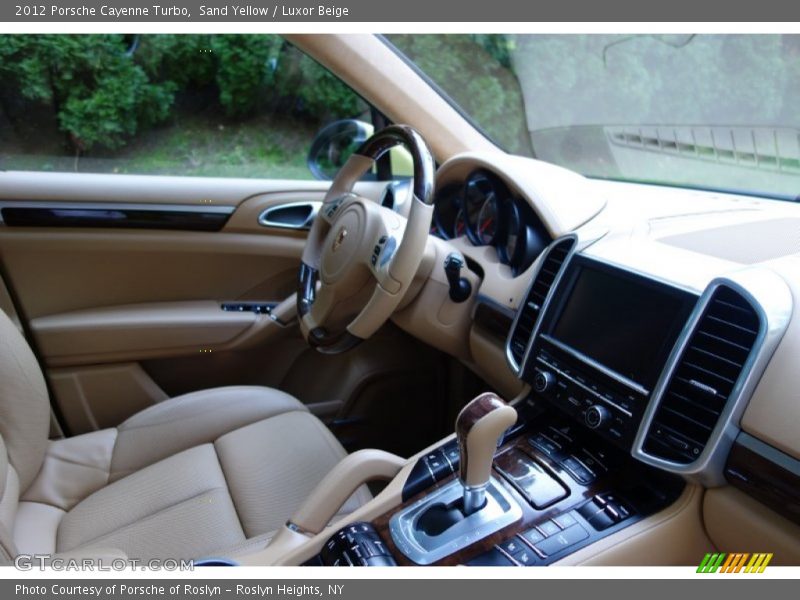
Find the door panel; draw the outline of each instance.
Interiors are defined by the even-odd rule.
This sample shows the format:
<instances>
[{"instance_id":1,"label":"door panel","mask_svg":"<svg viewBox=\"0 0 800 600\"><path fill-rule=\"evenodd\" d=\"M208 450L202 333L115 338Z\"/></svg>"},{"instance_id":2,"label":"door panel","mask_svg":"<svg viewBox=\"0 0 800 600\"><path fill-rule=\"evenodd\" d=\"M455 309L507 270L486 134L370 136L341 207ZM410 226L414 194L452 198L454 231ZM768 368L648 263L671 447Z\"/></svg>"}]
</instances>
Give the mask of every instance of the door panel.
<instances>
[{"instance_id":1,"label":"door panel","mask_svg":"<svg viewBox=\"0 0 800 600\"><path fill-rule=\"evenodd\" d=\"M248 331L264 325L259 321L274 322L267 316L248 311L241 312L221 310L220 303L211 300L196 301L144 303L82 310L35 318L30 322L41 354L50 366L92 364L166 356L183 355L231 346Z\"/></svg>"},{"instance_id":2,"label":"door panel","mask_svg":"<svg viewBox=\"0 0 800 600\"><path fill-rule=\"evenodd\" d=\"M248 301L281 305L281 314L291 321L297 270L307 231L262 225L258 219L267 208L300 202L321 202L328 183L167 177L52 174L11 172L0 174L0 257L3 274L22 318L26 319L49 376L51 388L71 434L111 426L139 410L172 395L216 385L251 383L279 387L285 376L310 356L295 326L286 328L265 314L221 310L222 303ZM328 400L314 393L303 398L331 417L342 407L347 394L359 381L345 377ZM201 214L225 215L225 223L215 231L195 226ZM386 185L368 181L357 189L366 197L378 198ZM295 391L302 399L305 391L302 384Z\"/></svg>"},{"instance_id":3,"label":"door panel","mask_svg":"<svg viewBox=\"0 0 800 600\"><path fill-rule=\"evenodd\" d=\"M0 232L0 249L6 274L26 317L32 319L78 310L150 302L168 302L206 299L219 301L242 299L281 300L293 290L296 271L304 239L263 232L259 235L175 231L69 230L58 228L4 228ZM253 290L271 296L254 299Z\"/></svg>"}]
</instances>

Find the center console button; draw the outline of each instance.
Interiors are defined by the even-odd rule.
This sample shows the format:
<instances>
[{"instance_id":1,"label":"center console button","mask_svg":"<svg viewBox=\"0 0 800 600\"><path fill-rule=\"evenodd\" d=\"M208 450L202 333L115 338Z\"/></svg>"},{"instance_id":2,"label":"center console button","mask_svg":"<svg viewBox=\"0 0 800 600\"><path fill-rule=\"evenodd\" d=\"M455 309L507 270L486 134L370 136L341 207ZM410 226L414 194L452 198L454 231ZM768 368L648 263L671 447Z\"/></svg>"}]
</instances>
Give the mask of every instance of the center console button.
<instances>
[{"instance_id":1,"label":"center console button","mask_svg":"<svg viewBox=\"0 0 800 600\"><path fill-rule=\"evenodd\" d=\"M460 458L460 452L456 443L448 444L443 447L443 451L446 458L450 463L453 469L457 470L459 464Z\"/></svg>"},{"instance_id":2,"label":"center console button","mask_svg":"<svg viewBox=\"0 0 800 600\"><path fill-rule=\"evenodd\" d=\"M512 537L512 538L503 542L499 544L499 547L510 555L514 555L520 551L525 546L517 537Z\"/></svg>"},{"instance_id":3,"label":"center console button","mask_svg":"<svg viewBox=\"0 0 800 600\"><path fill-rule=\"evenodd\" d=\"M596 477L594 473L585 467L576 457L571 455L563 460L561 464L579 483L588 484L594 481Z\"/></svg>"},{"instance_id":4,"label":"center console button","mask_svg":"<svg viewBox=\"0 0 800 600\"><path fill-rule=\"evenodd\" d=\"M554 521L550 520L543 523L537 525L537 528L547 537L560 533L561 529Z\"/></svg>"},{"instance_id":5,"label":"center console button","mask_svg":"<svg viewBox=\"0 0 800 600\"><path fill-rule=\"evenodd\" d=\"M594 467L599 467L600 470L607 472L611 463L611 459L607 452L598 448L594 447L590 449L584 448L581 449L579 458L586 466L596 472L598 470Z\"/></svg>"},{"instance_id":6,"label":"center console button","mask_svg":"<svg viewBox=\"0 0 800 600\"><path fill-rule=\"evenodd\" d=\"M572 515L571 513L565 513L554 518L554 519L563 530L577 523L576 519Z\"/></svg>"},{"instance_id":7,"label":"center console button","mask_svg":"<svg viewBox=\"0 0 800 600\"><path fill-rule=\"evenodd\" d=\"M547 431L547 436L562 447L568 446L572 443L573 439L567 435L564 431L560 430L556 427L550 426ZM563 429L570 430L567 428L561 428Z\"/></svg>"},{"instance_id":8,"label":"center console button","mask_svg":"<svg viewBox=\"0 0 800 600\"><path fill-rule=\"evenodd\" d=\"M599 531L602 531L614 525L617 522L603 510L597 512L586 520L591 524L593 528Z\"/></svg>"},{"instance_id":9,"label":"center console button","mask_svg":"<svg viewBox=\"0 0 800 600\"><path fill-rule=\"evenodd\" d=\"M524 547L517 553L512 556L513 559L522 566L530 566L535 564L536 560L536 556L533 550L526 546L522 546Z\"/></svg>"},{"instance_id":10,"label":"center console button","mask_svg":"<svg viewBox=\"0 0 800 600\"><path fill-rule=\"evenodd\" d=\"M368 566L372 567L377 566L396 566L397 564L394 559L388 556L374 556L364 559L364 566Z\"/></svg>"},{"instance_id":11,"label":"center console button","mask_svg":"<svg viewBox=\"0 0 800 600\"><path fill-rule=\"evenodd\" d=\"M575 524L557 534L535 544L535 548L547 556L552 556L563 550L572 546L588 538L590 534L579 524Z\"/></svg>"},{"instance_id":12,"label":"center console button","mask_svg":"<svg viewBox=\"0 0 800 600\"><path fill-rule=\"evenodd\" d=\"M540 433L537 433L530 437L529 441L532 445L550 458L558 461L562 455L560 446L548 437Z\"/></svg>"},{"instance_id":13,"label":"center console button","mask_svg":"<svg viewBox=\"0 0 800 600\"><path fill-rule=\"evenodd\" d=\"M320 553L319 558L322 565L329 566L392 566L396 564L391 555L386 548L377 532L371 524L362 521L346 527L333 534L326 543Z\"/></svg>"},{"instance_id":14,"label":"center console button","mask_svg":"<svg viewBox=\"0 0 800 600\"><path fill-rule=\"evenodd\" d=\"M626 519L632 515L631 511L625 503L621 501L613 494L609 493L599 494L578 509L579 514L585 518L596 530L601 531L610 527Z\"/></svg>"},{"instance_id":15,"label":"center console button","mask_svg":"<svg viewBox=\"0 0 800 600\"><path fill-rule=\"evenodd\" d=\"M514 537L498 545L498 546L515 561L522 566L528 566L534 564L536 560L535 553L528 545L524 543L517 537Z\"/></svg>"},{"instance_id":16,"label":"center console button","mask_svg":"<svg viewBox=\"0 0 800 600\"><path fill-rule=\"evenodd\" d=\"M609 469L602 463L591 453L585 449L581 449L578 455L579 461L591 471L596 474L601 471L605 472Z\"/></svg>"},{"instance_id":17,"label":"center console button","mask_svg":"<svg viewBox=\"0 0 800 600\"><path fill-rule=\"evenodd\" d=\"M545 539L544 535L536 529L534 528L522 534L522 535L527 541L533 545Z\"/></svg>"},{"instance_id":18,"label":"center console button","mask_svg":"<svg viewBox=\"0 0 800 600\"><path fill-rule=\"evenodd\" d=\"M613 427L608 430L609 435L615 439L620 440L624 437L624 435L623 431L616 427Z\"/></svg>"},{"instance_id":19,"label":"center console button","mask_svg":"<svg viewBox=\"0 0 800 600\"><path fill-rule=\"evenodd\" d=\"M441 448L425 456L423 460L425 461L433 474L436 480L442 479L453 472L449 463L444 454Z\"/></svg>"}]
</instances>

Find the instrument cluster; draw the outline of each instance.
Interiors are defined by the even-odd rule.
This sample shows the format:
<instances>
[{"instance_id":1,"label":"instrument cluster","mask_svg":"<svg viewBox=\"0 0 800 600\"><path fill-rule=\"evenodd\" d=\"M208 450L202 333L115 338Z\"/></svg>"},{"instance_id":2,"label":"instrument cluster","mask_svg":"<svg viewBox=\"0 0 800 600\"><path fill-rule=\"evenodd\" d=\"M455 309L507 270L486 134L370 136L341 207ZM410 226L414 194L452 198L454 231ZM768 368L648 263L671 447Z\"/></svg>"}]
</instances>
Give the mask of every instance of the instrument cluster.
<instances>
[{"instance_id":1,"label":"instrument cluster","mask_svg":"<svg viewBox=\"0 0 800 600\"><path fill-rule=\"evenodd\" d=\"M443 239L453 239L465 236L473 246L491 246L495 248L500 262L509 266L514 276L523 273L551 241L549 234L529 204L522 198L513 194L507 185L494 173L485 169L476 169L469 174L464 182L447 185L437 192L431 233Z\"/></svg>"}]
</instances>

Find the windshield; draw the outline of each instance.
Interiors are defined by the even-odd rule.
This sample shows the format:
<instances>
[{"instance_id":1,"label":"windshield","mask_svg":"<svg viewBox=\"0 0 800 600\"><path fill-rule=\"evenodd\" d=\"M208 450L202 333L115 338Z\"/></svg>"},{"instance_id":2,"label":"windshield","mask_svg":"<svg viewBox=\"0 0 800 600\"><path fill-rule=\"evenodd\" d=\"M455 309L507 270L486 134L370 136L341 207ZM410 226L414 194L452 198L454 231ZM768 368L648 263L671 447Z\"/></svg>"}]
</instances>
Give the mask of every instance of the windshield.
<instances>
[{"instance_id":1,"label":"windshield","mask_svg":"<svg viewBox=\"0 0 800 600\"><path fill-rule=\"evenodd\" d=\"M496 143L508 152L539 158L593 177L737 191L794 200L800 193L800 35L587 35L391 35L386 38L410 59Z\"/></svg>"}]
</instances>

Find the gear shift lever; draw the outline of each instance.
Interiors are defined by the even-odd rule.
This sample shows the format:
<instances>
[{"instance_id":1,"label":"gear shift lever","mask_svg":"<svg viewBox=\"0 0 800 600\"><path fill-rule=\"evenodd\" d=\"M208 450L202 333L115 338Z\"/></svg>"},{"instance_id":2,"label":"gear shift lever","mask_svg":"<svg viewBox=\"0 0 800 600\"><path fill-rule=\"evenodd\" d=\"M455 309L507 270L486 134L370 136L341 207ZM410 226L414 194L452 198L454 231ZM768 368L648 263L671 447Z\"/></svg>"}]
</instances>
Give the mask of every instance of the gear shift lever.
<instances>
[{"instance_id":1,"label":"gear shift lever","mask_svg":"<svg viewBox=\"0 0 800 600\"><path fill-rule=\"evenodd\" d=\"M516 410L492 393L486 393L477 397L464 407L456 419L456 430L460 455L460 477L430 490L428 494L396 512L390 519L389 527L392 538L398 550L416 564L427 565L440 560L458 550L485 538L522 519L523 509L508 489L492 476L491 470L498 439L517 420Z\"/></svg>"},{"instance_id":2,"label":"gear shift lever","mask_svg":"<svg viewBox=\"0 0 800 600\"><path fill-rule=\"evenodd\" d=\"M460 454L460 467L459 478L463 488L463 512L467 516L482 508L485 503L486 489L490 479L493 460L499 437L517 421L517 411L493 393L485 393L476 397L463 408L456 419L456 432Z\"/></svg>"}]
</instances>

